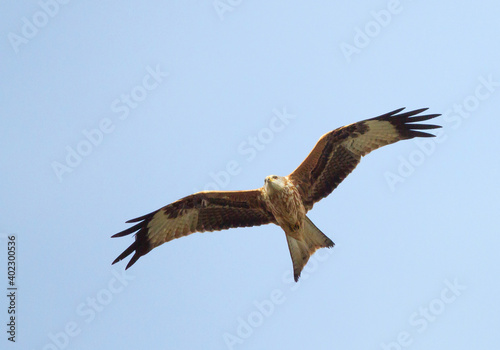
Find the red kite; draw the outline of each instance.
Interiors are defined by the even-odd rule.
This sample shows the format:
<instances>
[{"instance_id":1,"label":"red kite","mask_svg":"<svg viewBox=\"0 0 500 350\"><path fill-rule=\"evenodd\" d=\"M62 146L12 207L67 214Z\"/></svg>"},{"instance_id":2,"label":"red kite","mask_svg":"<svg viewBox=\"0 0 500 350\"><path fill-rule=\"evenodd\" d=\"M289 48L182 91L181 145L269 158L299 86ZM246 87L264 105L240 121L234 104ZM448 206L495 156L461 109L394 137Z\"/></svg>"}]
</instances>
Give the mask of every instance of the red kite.
<instances>
[{"instance_id":1,"label":"red kite","mask_svg":"<svg viewBox=\"0 0 500 350\"><path fill-rule=\"evenodd\" d=\"M292 259L295 281L298 281L301 272L310 257L318 248L335 246L333 242L316 227L306 215L316 202L329 195L353 170L360 161L361 157L378 148L402 140L418 137L432 137L436 136L419 130L440 128L441 126L429 124L415 124L438 116L440 114L416 115L428 110L425 108L399 114L404 107L386 114L342 127L323 135L305 160L292 173L285 177L273 175L266 177L264 186L258 189L243 191L202 191L183 198L147 215L126 222L137 224L111 237L121 237L135 232L135 242L114 260L113 264L134 253L126 268L130 267L142 256L161 244L196 232L215 231L239 227L257 226L272 223L278 225L284 230Z\"/></svg>"}]
</instances>

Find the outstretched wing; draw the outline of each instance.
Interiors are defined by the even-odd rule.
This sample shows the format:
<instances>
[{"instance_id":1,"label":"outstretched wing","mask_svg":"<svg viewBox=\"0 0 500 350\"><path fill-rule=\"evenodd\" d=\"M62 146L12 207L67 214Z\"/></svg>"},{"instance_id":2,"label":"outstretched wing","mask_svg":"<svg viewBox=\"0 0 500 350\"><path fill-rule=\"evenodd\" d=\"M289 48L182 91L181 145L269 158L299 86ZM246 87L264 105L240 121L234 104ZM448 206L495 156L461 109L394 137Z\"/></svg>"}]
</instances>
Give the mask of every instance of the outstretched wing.
<instances>
[{"instance_id":1,"label":"outstretched wing","mask_svg":"<svg viewBox=\"0 0 500 350\"><path fill-rule=\"evenodd\" d=\"M197 232L214 231L240 227L256 226L275 222L274 217L268 209L261 197L261 189L245 191L213 191L199 192L181 199L147 215L127 221L127 223L139 222L128 229L114 235L111 237L121 237L136 232L135 242L114 260L113 264L123 259L135 251L135 252L125 269L131 266L142 256L146 254L154 248L168 241Z\"/></svg>"},{"instance_id":2,"label":"outstretched wing","mask_svg":"<svg viewBox=\"0 0 500 350\"><path fill-rule=\"evenodd\" d=\"M434 118L441 114L434 114L415 116L427 110L427 108L420 109L399 114L404 107L380 116L355 123L336 129L322 136L310 153L300 166L287 177L299 188L306 209L310 210L316 202L329 195L352 171L360 161L361 157L378 148L398 141L418 137L432 137L436 136L419 130L440 128L442 126L427 124L413 124Z\"/></svg>"}]
</instances>

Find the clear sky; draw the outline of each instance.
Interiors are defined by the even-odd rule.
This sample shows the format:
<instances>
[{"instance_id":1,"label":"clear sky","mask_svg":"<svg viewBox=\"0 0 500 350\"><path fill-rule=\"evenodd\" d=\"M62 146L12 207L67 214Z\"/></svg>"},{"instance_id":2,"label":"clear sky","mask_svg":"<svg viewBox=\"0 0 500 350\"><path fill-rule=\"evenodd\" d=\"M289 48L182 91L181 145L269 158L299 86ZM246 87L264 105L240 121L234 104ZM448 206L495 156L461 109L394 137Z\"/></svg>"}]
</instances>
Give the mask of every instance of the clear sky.
<instances>
[{"instance_id":1,"label":"clear sky","mask_svg":"<svg viewBox=\"0 0 500 350\"><path fill-rule=\"evenodd\" d=\"M199 1L113 1L95 2L45 0L1 3L0 7L0 115L1 119L0 252L0 349L78 349L491 349L500 347L500 270L498 216L500 166L498 156L500 120L500 3L496 1L377 1L333 2L217 0ZM283 231L274 225L191 235L156 248L124 273L126 262L110 264L133 240L132 236L110 239L111 235L131 226L124 223L201 189L241 190L261 187L267 174L287 175L296 168L323 134L338 127L400 108L430 107L429 113L444 113L434 121L443 126L438 137L425 142L405 141L372 152L328 198L315 205L308 217L337 244L332 250L319 250L311 259L297 285L292 280L292 265ZM9 341L8 253L9 236L16 236L15 344Z\"/></svg>"}]
</instances>

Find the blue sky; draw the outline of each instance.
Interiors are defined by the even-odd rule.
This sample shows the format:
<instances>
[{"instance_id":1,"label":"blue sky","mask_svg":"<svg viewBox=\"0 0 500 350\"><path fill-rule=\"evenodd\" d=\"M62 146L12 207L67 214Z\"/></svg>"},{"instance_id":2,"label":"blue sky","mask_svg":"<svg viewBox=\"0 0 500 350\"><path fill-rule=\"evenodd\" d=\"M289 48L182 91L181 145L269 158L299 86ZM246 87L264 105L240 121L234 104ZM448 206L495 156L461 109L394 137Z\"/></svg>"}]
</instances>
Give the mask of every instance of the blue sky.
<instances>
[{"instance_id":1,"label":"blue sky","mask_svg":"<svg viewBox=\"0 0 500 350\"><path fill-rule=\"evenodd\" d=\"M90 4L76 1L46 0L2 3L0 14L1 54L0 77L2 126L0 133L1 170L0 253L2 295L7 293L7 237L15 235L17 252L16 344L7 340L6 325L0 335L1 349L265 349L288 348L341 349L462 349L499 347L500 307L498 209L500 167L497 156L500 100L499 2L489 1L359 1L350 3L281 1L103 2ZM277 225L192 235L158 247L124 273L126 263L110 264L133 241L132 237L113 239L109 236L130 226L124 223L203 188L231 190L259 188L268 174L288 175L304 159L321 135L338 127L400 108L430 107L430 113L444 113L436 122L443 126L438 137L425 142L409 140L370 153L333 194L316 205L308 217L337 244L332 250L319 250L309 262L298 285L291 281L292 266L283 232ZM7 325L8 298L0 299L0 324Z\"/></svg>"}]
</instances>

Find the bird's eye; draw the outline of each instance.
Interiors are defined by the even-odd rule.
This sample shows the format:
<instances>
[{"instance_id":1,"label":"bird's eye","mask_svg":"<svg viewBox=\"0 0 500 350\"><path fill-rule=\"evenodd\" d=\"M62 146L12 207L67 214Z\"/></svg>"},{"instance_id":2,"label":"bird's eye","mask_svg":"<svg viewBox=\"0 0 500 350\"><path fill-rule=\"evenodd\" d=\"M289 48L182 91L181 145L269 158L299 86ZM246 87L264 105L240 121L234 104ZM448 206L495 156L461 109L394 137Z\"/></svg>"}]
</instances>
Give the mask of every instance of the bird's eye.
<instances>
[{"instance_id":1,"label":"bird's eye","mask_svg":"<svg viewBox=\"0 0 500 350\"><path fill-rule=\"evenodd\" d=\"M279 177L277 176L272 176L273 179L277 179Z\"/></svg>"}]
</instances>

